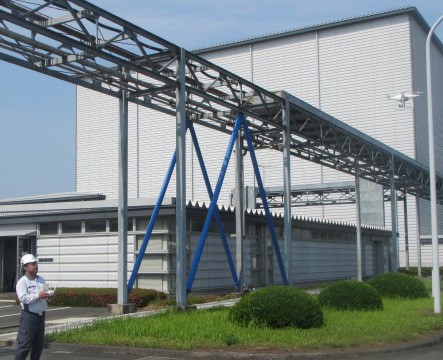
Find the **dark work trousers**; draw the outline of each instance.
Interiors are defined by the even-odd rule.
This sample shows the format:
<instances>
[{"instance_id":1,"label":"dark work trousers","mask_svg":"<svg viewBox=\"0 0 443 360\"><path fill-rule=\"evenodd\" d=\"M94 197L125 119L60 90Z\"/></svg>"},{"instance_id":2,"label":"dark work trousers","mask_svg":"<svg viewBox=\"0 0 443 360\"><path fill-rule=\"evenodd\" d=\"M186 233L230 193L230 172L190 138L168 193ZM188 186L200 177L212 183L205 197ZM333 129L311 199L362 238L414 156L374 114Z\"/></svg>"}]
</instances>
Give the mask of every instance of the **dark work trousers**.
<instances>
[{"instance_id":1,"label":"dark work trousers","mask_svg":"<svg viewBox=\"0 0 443 360\"><path fill-rule=\"evenodd\" d=\"M22 310L17 337L17 346L15 360L25 360L29 353L31 354L30 360L39 360L43 349L45 328L45 312L41 315L28 312Z\"/></svg>"}]
</instances>

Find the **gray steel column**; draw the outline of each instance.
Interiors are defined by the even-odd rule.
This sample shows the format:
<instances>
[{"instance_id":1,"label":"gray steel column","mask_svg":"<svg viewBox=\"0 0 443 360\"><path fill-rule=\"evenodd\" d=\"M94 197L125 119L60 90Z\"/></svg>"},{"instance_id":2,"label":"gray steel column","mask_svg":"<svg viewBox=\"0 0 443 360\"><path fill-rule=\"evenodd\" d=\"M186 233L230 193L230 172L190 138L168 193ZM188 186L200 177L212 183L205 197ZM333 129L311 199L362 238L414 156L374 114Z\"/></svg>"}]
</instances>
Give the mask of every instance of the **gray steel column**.
<instances>
[{"instance_id":1,"label":"gray steel column","mask_svg":"<svg viewBox=\"0 0 443 360\"><path fill-rule=\"evenodd\" d=\"M265 286L267 286L270 284L269 277L269 261L268 256L269 258L268 247L268 241L266 235L266 229L263 225L262 227L261 225L260 230L262 238L264 241L264 249L263 247L264 253L264 269L265 273L264 276ZM270 282L273 283L273 282L274 281Z\"/></svg>"},{"instance_id":2,"label":"gray steel column","mask_svg":"<svg viewBox=\"0 0 443 360\"><path fill-rule=\"evenodd\" d=\"M242 138L241 131L239 131L236 141L235 146L236 161L235 178L236 189L235 194L235 205L236 227L236 265L239 282L240 291L243 291L245 285L244 272L244 217L245 208L244 203L244 170L242 148Z\"/></svg>"},{"instance_id":3,"label":"gray steel column","mask_svg":"<svg viewBox=\"0 0 443 360\"><path fill-rule=\"evenodd\" d=\"M417 251L417 268L418 276L420 277L422 276L421 261L421 250L420 229L420 224L419 199L418 195L415 196L416 208L416 231Z\"/></svg>"},{"instance_id":4,"label":"gray steel column","mask_svg":"<svg viewBox=\"0 0 443 360\"><path fill-rule=\"evenodd\" d=\"M17 239L16 244L16 283L20 278L21 266L20 241L20 236L17 236L16 239ZM37 254L32 254L35 256L37 256Z\"/></svg>"},{"instance_id":5,"label":"gray steel column","mask_svg":"<svg viewBox=\"0 0 443 360\"><path fill-rule=\"evenodd\" d=\"M361 282L363 281L362 252L362 242L361 219L361 210L360 191L359 170L357 167L355 177L355 189L356 211L356 236L357 258L357 280Z\"/></svg>"},{"instance_id":6,"label":"gray steel column","mask_svg":"<svg viewBox=\"0 0 443 360\"><path fill-rule=\"evenodd\" d=\"M284 188L284 230L285 252L285 263L286 273L289 285L292 285L293 281L292 267L292 225L291 202L291 180L290 157L290 144L291 140L290 125L290 108L288 99L286 99L286 104L283 110L283 124L285 128L282 134L283 144L283 166Z\"/></svg>"},{"instance_id":7,"label":"gray steel column","mask_svg":"<svg viewBox=\"0 0 443 360\"><path fill-rule=\"evenodd\" d=\"M185 50L181 48L179 61L177 63L177 77L176 100L176 150L177 154L176 159L176 304L178 308L185 307L187 303L186 294L186 272L187 268L186 259L186 245L187 241L186 230L186 104L185 81L185 66L186 54Z\"/></svg>"},{"instance_id":8,"label":"gray steel column","mask_svg":"<svg viewBox=\"0 0 443 360\"><path fill-rule=\"evenodd\" d=\"M397 197L395 184L394 169L395 169L394 164L394 159L392 155L391 162L391 167L392 167L390 191L391 193L391 215L392 233L391 237L393 253L392 262L392 269L395 273L398 268L398 246L397 235L398 231L397 222Z\"/></svg>"},{"instance_id":9,"label":"gray steel column","mask_svg":"<svg viewBox=\"0 0 443 360\"><path fill-rule=\"evenodd\" d=\"M433 264L432 277L432 291L434 299L434 313L441 313L440 275L439 262L439 251L438 234L437 211L436 180L434 140L434 129L433 110L432 87L431 64L431 52L430 47L433 34L436 28L443 19L442 15L434 24L431 28L428 34L426 44L426 64L427 86L428 124L429 154L430 182L431 219L432 249Z\"/></svg>"},{"instance_id":10,"label":"gray steel column","mask_svg":"<svg viewBox=\"0 0 443 360\"><path fill-rule=\"evenodd\" d=\"M407 202L407 195L405 191L404 196L404 201L403 199L404 205L404 226L405 236L405 251L406 265L406 269L409 269L409 236L408 231L409 233L408 226L408 221Z\"/></svg>"},{"instance_id":11,"label":"gray steel column","mask_svg":"<svg viewBox=\"0 0 443 360\"><path fill-rule=\"evenodd\" d=\"M122 89L119 101L119 143L118 198L118 304L120 305L127 304L128 300L127 281L127 232L128 222L127 218L128 208L128 92Z\"/></svg>"}]
</instances>

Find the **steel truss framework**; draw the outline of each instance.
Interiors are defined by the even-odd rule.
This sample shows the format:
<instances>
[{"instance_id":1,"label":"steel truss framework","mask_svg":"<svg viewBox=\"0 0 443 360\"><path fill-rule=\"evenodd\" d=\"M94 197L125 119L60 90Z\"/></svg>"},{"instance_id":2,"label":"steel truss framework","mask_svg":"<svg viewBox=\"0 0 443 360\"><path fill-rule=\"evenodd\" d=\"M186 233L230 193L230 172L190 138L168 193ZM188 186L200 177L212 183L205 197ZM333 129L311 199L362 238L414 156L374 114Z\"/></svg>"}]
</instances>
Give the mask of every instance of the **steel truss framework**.
<instances>
[{"instance_id":1,"label":"steel truss framework","mask_svg":"<svg viewBox=\"0 0 443 360\"><path fill-rule=\"evenodd\" d=\"M175 116L176 102L177 75L173 65L180 59L181 49L177 46L92 4L82 0L36 0L32 2L16 0L0 0L0 59L39 72L119 98L122 90L126 91L129 101ZM427 167L298 99L286 93L277 94L266 90L190 52L185 52L186 80L186 115L192 122L231 134L237 113L242 112L248 119L255 119L250 125L254 147L282 150L282 131L284 127L281 114L287 102L290 108L291 154L353 175L359 170L359 176L378 183L388 188L393 173L397 189L429 199L429 171ZM439 173L437 180L438 201L442 203L443 177Z\"/></svg>"},{"instance_id":2,"label":"steel truss framework","mask_svg":"<svg viewBox=\"0 0 443 360\"><path fill-rule=\"evenodd\" d=\"M379 183L385 188L397 189L426 199L430 197L430 175L427 167L298 99L284 92L273 93L96 6L83 0L0 0L0 59L50 76L118 98L120 102L120 132L127 135L127 103L131 102L176 117L177 127L177 179L183 178L185 120L232 135L238 114L250 119L240 136L245 136L246 129L250 132L249 149L267 148L282 151L284 159L292 155L353 175ZM184 195L184 180L177 180L177 213L185 214ZM183 234L185 230L183 219L177 217L177 242L184 246ZM182 278L184 248L177 252L177 278ZM439 174L436 179L437 200L443 202L443 177ZM127 155L127 139L121 135L120 163ZM119 211L119 238L124 237L124 211ZM127 179L119 176L119 187L126 188L118 193L127 195ZM119 261L125 259L125 247L119 244ZM285 227L290 228L290 211L285 211ZM289 240L285 247L286 254L292 254ZM119 282L126 270L125 265L119 272ZM127 200L121 200L121 208L127 207ZM286 165L285 181L290 178ZM183 288L177 288L177 294L183 294ZM120 167L127 174L127 164ZM182 296L177 305L184 305ZM285 233L286 238L292 238L289 233ZM288 189L286 198L291 197ZM286 266L291 263L287 257Z\"/></svg>"},{"instance_id":3,"label":"steel truss framework","mask_svg":"<svg viewBox=\"0 0 443 360\"><path fill-rule=\"evenodd\" d=\"M316 184L307 185L291 186L291 207L304 206L334 205L339 204L352 204L356 202L356 189L355 182L351 181L345 181L341 182ZM266 187L265 190L269 207L276 208L284 208L284 187ZM384 201L391 201L391 196L390 189L384 189ZM397 201L404 200L405 194L401 192L397 192ZM263 207L262 202L258 202L257 207ZM260 199L260 194L257 190L256 198Z\"/></svg>"}]
</instances>

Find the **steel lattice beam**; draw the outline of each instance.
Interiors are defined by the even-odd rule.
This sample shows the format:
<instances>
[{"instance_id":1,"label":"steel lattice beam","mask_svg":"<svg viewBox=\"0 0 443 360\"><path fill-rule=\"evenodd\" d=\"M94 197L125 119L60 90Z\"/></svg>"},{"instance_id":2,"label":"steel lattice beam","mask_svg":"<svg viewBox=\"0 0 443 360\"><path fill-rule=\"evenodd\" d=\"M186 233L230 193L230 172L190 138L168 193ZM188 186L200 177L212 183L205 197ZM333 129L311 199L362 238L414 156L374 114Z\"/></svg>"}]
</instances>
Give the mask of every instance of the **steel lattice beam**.
<instances>
[{"instance_id":1,"label":"steel lattice beam","mask_svg":"<svg viewBox=\"0 0 443 360\"><path fill-rule=\"evenodd\" d=\"M291 186L291 207L306 206L335 205L340 204L351 204L356 202L355 187L355 182L351 181L347 181L343 182L333 183L311 184L306 186ZM282 208L284 204L284 191L283 187L267 187L265 189L268 202L270 207L275 208ZM390 189L385 188L383 192L384 201L391 201L391 196ZM406 195L402 192L397 192L397 200L403 200ZM262 204L259 200L257 203L257 207L261 208ZM256 195L257 200L261 199L258 192Z\"/></svg>"},{"instance_id":2,"label":"steel lattice beam","mask_svg":"<svg viewBox=\"0 0 443 360\"><path fill-rule=\"evenodd\" d=\"M54 77L116 97L123 91L128 92L128 101L171 115L175 116L177 83L174 64L180 59L180 47L159 37L88 2L81 0L35 0L31 2L15 0L0 0L0 59ZM289 101L291 128L291 154L353 175L358 167L360 176L389 188L393 166L397 189L429 199L429 170L425 166L286 93L273 93L250 82L190 52L185 52L186 111L187 118L196 123L216 130L231 133L237 112L255 120L249 124L253 143L256 148L270 148L282 151L282 110ZM438 201L443 202L443 177L439 174L437 178Z\"/></svg>"}]
</instances>

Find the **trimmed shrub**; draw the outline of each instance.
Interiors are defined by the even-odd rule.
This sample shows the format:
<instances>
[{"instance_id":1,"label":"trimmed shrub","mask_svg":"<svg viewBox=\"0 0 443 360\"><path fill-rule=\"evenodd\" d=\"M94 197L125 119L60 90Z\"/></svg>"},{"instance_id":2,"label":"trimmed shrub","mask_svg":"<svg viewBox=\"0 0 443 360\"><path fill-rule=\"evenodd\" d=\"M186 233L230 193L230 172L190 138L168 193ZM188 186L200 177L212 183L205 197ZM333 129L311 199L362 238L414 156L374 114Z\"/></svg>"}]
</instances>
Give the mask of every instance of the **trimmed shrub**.
<instances>
[{"instance_id":1,"label":"trimmed shrub","mask_svg":"<svg viewBox=\"0 0 443 360\"><path fill-rule=\"evenodd\" d=\"M304 329L315 327L321 327L323 324L323 313L317 301L310 295L301 290L284 286L270 286L249 293L242 298L230 309L229 318L232 322L245 326L253 325L274 328L294 327Z\"/></svg>"},{"instance_id":2,"label":"trimmed shrub","mask_svg":"<svg viewBox=\"0 0 443 360\"><path fill-rule=\"evenodd\" d=\"M416 267L410 267L409 269L403 268L398 268L398 272L401 273L417 276L418 274L418 268ZM421 269L421 273L423 277L430 277L432 274L432 268L430 267L422 267ZM440 268L440 272L441 274L443 269L441 266Z\"/></svg>"},{"instance_id":3,"label":"trimmed shrub","mask_svg":"<svg viewBox=\"0 0 443 360\"><path fill-rule=\"evenodd\" d=\"M117 289L113 288L57 288L55 296L51 299L50 304L54 306L88 307L105 307L109 304L113 304L117 303ZM160 300L166 300L167 296L165 293L150 289L133 289L128 296L128 302L136 304L138 308L146 307L150 303Z\"/></svg>"},{"instance_id":4,"label":"trimmed shrub","mask_svg":"<svg viewBox=\"0 0 443 360\"><path fill-rule=\"evenodd\" d=\"M372 287L364 283L353 280L344 280L333 283L322 290L319 295L318 300L321 306L334 308L341 310L361 310L365 311L382 310L383 306L382 299L379 293Z\"/></svg>"},{"instance_id":5,"label":"trimmed shrub","mask_svg":"<svg viewBox=\"0 0 443 360\"><path fill-rule=\"evenodd\" d=\"M398 273L382 273L384 274L379 274L370 279L367 283L376 289L382 297L386 297L393 298L397 297L414 299L419 298L429 297L425 287L424 283L414 276Z\"/></svg>"}]
</instances>

